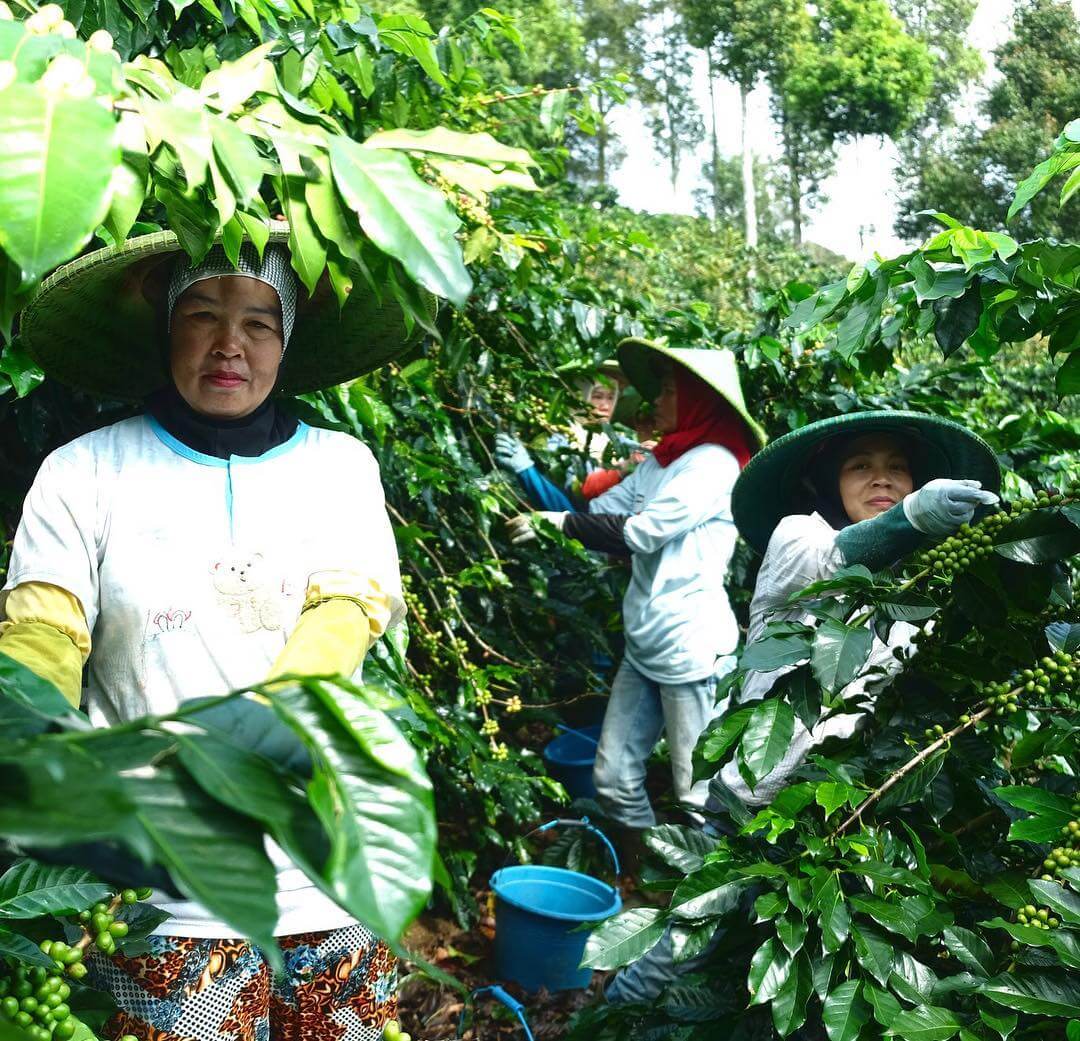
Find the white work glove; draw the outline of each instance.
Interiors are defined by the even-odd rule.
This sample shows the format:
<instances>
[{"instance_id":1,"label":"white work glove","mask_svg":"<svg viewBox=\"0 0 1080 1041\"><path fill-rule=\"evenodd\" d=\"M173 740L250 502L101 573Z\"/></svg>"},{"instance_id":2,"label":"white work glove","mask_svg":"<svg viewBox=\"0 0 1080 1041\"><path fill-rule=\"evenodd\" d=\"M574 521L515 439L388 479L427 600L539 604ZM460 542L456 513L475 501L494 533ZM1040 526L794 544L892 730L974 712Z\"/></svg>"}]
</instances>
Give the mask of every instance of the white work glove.
<instances>
[{"instance_id":1,"label":"white work glove","mask_svg":"<svg viewBox=\"0 0 1080 1041\"><path fill-rule=\"evenodd\" d=\"M499 432L495 437L494 459L497 465L511 473L517 474L532 467L534 463L532 458L522 442L509 433Z\"/></svg>"},{"instance_id":2,"label":"white work glove","mask_svg":"<svg viewBox=\"0 0 1080 1041\"><path fill-rule=\"evenodd\" d=\"M515 545L521 544L537 539L535 524L536 518L542 518L554 526L558 530L562 532L567 514L565 511L536 511L530 513L520 514L508 520L507 527L511 543Z\"/></svg>"},{"instance_id":3,"label":"white work glove","mask_svg":"<svg viewBox=\"0 0 1080 1041\"><path fill-rule=\"evenodd\" d=\"M998 496L981 488L981 483L976 480L935 479L903 498L904 513L911 525L924 534L934 537L948 536L963 524L971 521L976 508L981 505L993 505L999 502Z\"/></svg>"}]
</instances>

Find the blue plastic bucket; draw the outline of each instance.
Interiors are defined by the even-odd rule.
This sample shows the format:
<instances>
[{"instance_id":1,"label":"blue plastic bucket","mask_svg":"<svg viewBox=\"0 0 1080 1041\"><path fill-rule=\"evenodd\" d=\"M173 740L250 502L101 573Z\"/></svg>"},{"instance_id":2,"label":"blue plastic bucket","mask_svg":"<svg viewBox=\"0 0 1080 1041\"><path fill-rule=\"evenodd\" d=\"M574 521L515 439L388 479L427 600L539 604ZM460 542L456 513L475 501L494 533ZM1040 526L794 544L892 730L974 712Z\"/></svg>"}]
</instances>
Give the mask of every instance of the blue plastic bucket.
<instances>
[{"instance_id":1,"label":"blue plastic bucket","mask_svg":"<svg viewBox=\"0 0 1080 1041\"><path fill-rule=\"evenodd\" d=\"M580 925L605 919L621 911L621 898L617 889L594 877L562 868L534 865L503 867L491 877L491 887L496 897L495 967L500 979L516 981L527 991L534 992L543 988L552 991L585 988L590 981L592 970L580 966L589 931ZM586 821L554 821L538 830L546 830L559 824L583 826L599 835L611 853L618 873L618 861L606 837Z\"/></svg>"},{"instance_id":2,"label":"blue plastic bucket","mask_svg":"<svg viewBox=\"0 0 1080 1041\"><path fill-rule=\"evenodd\" d=\"M563 784L571 798L595 798L596 791L593 779L597 742L601 731L600 725L577 728L577 732L567 731L549 742L543 749L543 756L549 773Z\"/></svg>"}]
</instances>

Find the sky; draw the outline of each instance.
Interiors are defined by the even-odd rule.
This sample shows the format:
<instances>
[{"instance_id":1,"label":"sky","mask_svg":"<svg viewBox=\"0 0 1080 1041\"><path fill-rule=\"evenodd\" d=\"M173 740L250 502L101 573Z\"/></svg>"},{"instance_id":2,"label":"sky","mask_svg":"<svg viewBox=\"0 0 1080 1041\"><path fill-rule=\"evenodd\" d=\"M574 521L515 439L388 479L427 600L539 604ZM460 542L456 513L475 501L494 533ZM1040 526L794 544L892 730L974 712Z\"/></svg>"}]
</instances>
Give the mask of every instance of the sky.
<instances>
[{"instance_id":1,"label":"sky","mask_svg":"<svg viewBox=\"0 0 1080 1041\"><path fill-rule=\"evenodd\" d=\"M890 257L911 246L892 232L896 213L895 148L889 139L863 138L839 148L836 172L823 185L828 201L812 212L804 227L804 240L816 242L852 260L862 260L877 252ZM685 157L677 189L673 190L664 160L656 153L640 107L628 104L614 112L614 124L628 155L611 179L624 206L652 212L695 213L693 189L703 185L700 172L709 155L709 141L704 142L693 159ZM990 52L1008 36L1012 0L981 0L970 28L969 41L983 53L989 67L992 60ZM737 155L740 150L740 120L738 91L731 83L717 81L719 146L723 155ZM752 150L757 157L779 157L780 147L769 115L767 90L760 88L751 95L749 117ZM694 92L700 109L708 120L709 102L704 56L695 52Z\"/></svg>"}]
</instances>

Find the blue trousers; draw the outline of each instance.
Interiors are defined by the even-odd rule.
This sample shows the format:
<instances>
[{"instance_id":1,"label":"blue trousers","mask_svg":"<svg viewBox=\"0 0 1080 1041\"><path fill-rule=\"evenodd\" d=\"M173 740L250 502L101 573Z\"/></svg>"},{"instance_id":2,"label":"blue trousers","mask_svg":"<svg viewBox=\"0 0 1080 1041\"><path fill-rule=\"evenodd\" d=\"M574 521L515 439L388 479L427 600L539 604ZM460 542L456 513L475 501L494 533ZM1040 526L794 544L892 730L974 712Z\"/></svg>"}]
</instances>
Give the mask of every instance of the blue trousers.
<instances>
[{"instance_id":1,"label":"blue trousers","mask_svg":"<svg viewBox=\"0 0 1080 1041\"><path fill-rule=\"evenodd\" d=\"M661 734L666 732L676 799L693 807L703 808L708 792L708 781L692 784L692 754L698 738L714 714L716 675L688 683L660 684L643 675L624 658L614 679L598 745L594 770L594 780L600 805L617 823L630 828L646 828L655 825L656 819L645 788L647 762Z\"/></svg>"}]
</instances>

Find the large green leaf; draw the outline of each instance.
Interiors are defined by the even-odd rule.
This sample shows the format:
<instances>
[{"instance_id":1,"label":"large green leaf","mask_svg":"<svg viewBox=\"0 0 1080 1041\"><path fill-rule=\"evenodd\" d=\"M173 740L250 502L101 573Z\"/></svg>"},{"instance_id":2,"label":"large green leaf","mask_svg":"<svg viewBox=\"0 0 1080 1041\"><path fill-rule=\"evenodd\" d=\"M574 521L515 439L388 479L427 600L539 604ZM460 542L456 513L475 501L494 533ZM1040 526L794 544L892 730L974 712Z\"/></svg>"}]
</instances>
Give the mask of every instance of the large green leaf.
<instances>
[{"instance_id":1,"label":"large green leaf","mask_svg":"<svg viewBox=\"0 0 1080 1041\"><path fill-rule=\"evenodd\" d=\"M966 292L970 276L961 265L948 264L933 266L919 253L915 253L906 264L907 269L914 277L914 287L919 304L947 298L959 298Z\"/></svg>"},{"instance_id":2,"label":"large green leaf","mask_svg":"<svg viewBox=\"0 0 1080 1041\"><path fill-rule=\"evenodd\" d=\"M44 955L36 943L19 933L0 927L0 958L7 956L29 965L39 965L50 970L54 969L53 959ZM26 1035L20 1034L20 1041L26 1041Z\"/></svg>"},{"instance_id":3,"label":"large green leaf","mask_svg":"<svg viewBox=\"0 0 1080 1041\"><path fill-rule=\"evenodd\" d=\"M488 133L463 133L441 126L426 130L414 130L401 128L376 132L364 140L364 147L435 153L474 160L481 163L517 165L521 166L536 165L535 161L527 150L502 144Z\"/></svg>"},{"instance_id":4,"label":"large green leaf","mask_svg":"<svg viewBox=\"0 0 1080 1041\"><path fill-rule=\"evenodd\" d=\"M898 904L874 897L856 893L850 896L849 901L853 909L868 915L878 924L891 932L898 933L912 939L913 925L910 918Z\"/></svg>"},{"instance_id":5,"label":"large green leaf","mask_svg":"<svg viewBox=\"0 0 1080 1041\"><path fill-rule=\"evenodd\" d=\"M449 85L440 67L432 40L430 27L421 19L405 14L390 14L382 18L377 25L380 41L399 53L410 56L416 60L426 74L442 87L448 89Z\"/></svg>"},{"instance_id":6,"label":"large green leaf","mask_svg":"<svg viewBox=\"0 0 1080 1041\"><path fill-rule=\"evenodd\" d=\"M17 861L0 879L0 918L27 919L49 914L60 915L76 913L109 896L112 888L99 881L89 872L79 868L41 864L31 859Z\"/></svg>"},{"instance_id":7,"label":"large green leaf","mask_svg":"<svg viewBox=\"0 0 1080 1041\"><path fill-rule=\"evenodd\" d=\"M615 969L634 962L653 947L660 939L666 928L664 912L657 908L642 907L626 911L605 921L591 933L587 941L581 966L602 970Z\"/></svg>"},{"instance_id":8,"label":"large green leaf","mask_svg":"<svg viewBox=\"0 0 1080 1041\"><path fill-rule=\"evenodd\" d=\"M461 223L449 208L444 196L419 178L404 155L390 150L366 149L345 137L335 136L330 139L330 160L338 189L346 203L357 213L362 229L379 249L399 260L410 276L428 290L462 306L472 287L472 281L464 265L461 248L455 236Z\"/></svg>"},{"instance_id":9,"label":"large green leaf","mask_svg":"<svg viewBox=\"0 0 1080 1041\"><path fill-rule=\"evenodd\" d=\"M819 915L818 923L821 930L823 947L828 954L837 951L847 939L851 923L850 917L836 873L827 870L819 875L814 884L814 906Z\"/></svg>"},{"instance_id":10,"label":"large green leaf","mask_svg":"<svg viewBox=\"0 0 1080 1041\"><path fill-rule=\"evenodd\" d=\"M277 921L276 892L276 873L265 852L262 829L208 797L180 768L159 766L151 775L142 774L125 779L137 805L138 817L154 845L156 860L166 867L181 892L200 903L240 935L269 951L277 949L272 935Z\"/></svg>"},{"instance_id":11,"label":"large green leaf","mask_svg":"<svg viewBox=\"0 0 1080 1041\"><path fill-rule=\"evenodd\" d=\"M701 829L671 824L664 824L646 830L644 838L647 846L671 866L687 874L697 871L703 866L705 856L717 847L717 841L706 835Z\"/></svg>"},{"instance_id":12,"label":"large green leaf","mask_svg":"<svg viewBox=\"0 0 1080 1041\"><path fill-rule=\"evenodd\" d=\"M926 759L894 785L882 796L877 805L877 811L881 813L902 805L918 801L926 796L932 783L940 772L944 763L946 752L941 750Z\"/></svg>"},{"instance_id":13,"label":"large green leaf","mask_svg":"<svg viewBox=\"0 0 1080 1041\"><path fill-rule=\"evenodd\" d=\"M992 973L994 962L993 955L985 941L974 932L959 926L947 926L943 932L943 940L948 950L967 968L978 976L987 977Z\"/></svg>"},{"instance_id":14,"label":"large green leaf","mask_svg":"<svg viewBox=\"0 0 1080 1041\"><path fill-rule=\"evenodd\" d=\"M1055 650L1061 650L1071 655L1080 650L1080 624L1070 623L1061 621L1048 624L1045 629L1045 633L1050 644Z\"/></svg>"},{"instance_id":15,"label":"large green leaf","mask_svg":"<svg viewBox=\"0 0 1080 1041\"><path fill-rule=\"evenodd\" d=\"M340 905L384 936L395 940L424 904L430 892L436 837L431 785L414 750L383 711L370 705L364 695L327 683L309 680L304 687L290 687L272 694L272 706L306 743L316 766L307 792L332 845L320 876Z\"/></svg>"},{"instance_id":16,"label":"large green leaf","mask_svg":"<svg viewBox=\"0 0 1080 1041\"><path fill-rule=\"evenodd\" d=\"M808 638L800 634L786 634L766 637L748 645L740 656L739 665L744 672L755 671L767 672L808 659L810 655L810 643Z\"/></svg>"},{"instance_id":17,"label":"large green leaf","mask_svg":"<svg viewBox=\"0 0 1080 1041\"><path fill-rule=\"evenodd\" d=\"M855 1041L864 1025L869 1022L872 1016L872 1010L861 994L861 983L857 980L848 980L838 986L828 994L823 1004L823 1019L829 1041Z\"/></svg>"},{"instance_id":18,"label":"large green leaf","mask_svg":"<svg viewBox=\"0 0 1080 1041\"><path fill-rule=\"evenodd\" d=\"M1071 929L1041 929L995 918L978 924L988 927L1002 929L1021 943L1031 947L1049 946L1058 956L1062 965L1075 970L1080 968L1080 934Z\"/></svg>"},{"instance_id":19,"label":"large green leaf","mask_svg":"<svg viewBox=\"0 0 1080 1041\"><path fill-rule=\"evenodd\" d=\"M723 758L731 747L737 742L754 712L754 706L746 706L734 712L725 713L722 717L711 722L699 739L699 744L702 757L709 762L716 762Z\"/></svg>"},{"instance_id":20,"label":"large green leaf","mask_svg":"<svg viewBox=\"0 0 1080 1041\"><path fill-rule=\"evenodd\" d=\"M1067 559L1080 553L1080 531L1058 512L1045 510L1038 510L1011 522L996 534L994 552L1008 559L1025 564L1039 564Z\"/></svg>"},{"instance_id":21,"label":"large green leaf","mask_svg":"<svg viewBox=\"0 0 1080 1041\"><path fill-rule=\"evenodd\" d=\"M802 950L808 931L808 923L796 912L792 911L791 913L776 919L774 923L777 937L789 954L793 955Z\"/></svg>"},{"instance_id":22,"label":"large green leaf","mask_svg":"<svg viewBox=\"0 0 1080 1041\"><path fill-rule=\"evenodd\" d=\"M814 633L811 662L815 678L824 689L835 692L840 690L855 678L864 666L872 646L873 636L866 626L849 626L835 619L826 618Z\"/></svg>"},{"instance_id":23,"label":"large green leaf","mask_svg":"<svg viewBox=\"0 0 1080 1041\"><path fill-rule=\"evenodd\" d=\"M865 923L851 926L851 935L855 944L856 955L860 965L884 986L892 975L894 943Z\"/></svg>"},{"instance_id":24,"label":"large green leaf","mask_svg":"<svg viewBox=\"0 0 1080 1041\"><path fill-rule=\"evenodd\" d=\"M956 299L943 298L934 301L933 310L937 320L934 329L935 338L945 357L952 355L978 328L983 308L980 280L976 277L963 295Z\"/></svg>"},{"instance_id":25,"label":"large green leaf","mask_svg":"<svg viewBox=\"0 0 1080 1041\"><path fill-rule=\"evenodd\" d=\"M772 1000L786 981L792 969L792 959L775 938L770 938L759 947L752 958L747 981L747 988L751 996L751 1005L763 1004Z\"/></svg>"},{"instance_id":26,"label":"large green leaf","mask_svg":"<svg viewBox=\"0 0 1080 1041\"><path fill-rule=\"evenodd\" d=\"M4 725L3 733L8 738L25 736L43 731L55 721L76 729L90 730L90 721L69 703L55 686L9 655L0 651L0 720ZM11 724L17 718L23 719L24 723L17 733L12 733Z\"/></svg>"},{"instance_id":27,"label":"large green leaf","mask_svg":"<svg viewBox=\"0 0 1080 1041\"><path fill-rule=\"evenodd\" d=\"M0 752L0 833L9 841L28 846L56 847L102 839L115 839L144 850L148 849L144 834L135 817L134 806L118 773L73 743L62 744L40 740L26 742L11 752Z\"/></svg>"},{"instance_id":28,"label":"large green leaf","mask_svg":"<svg viewBox=\"0 0 1080 1041\"><path fill-rule=\"evenodd\" d=\"M0 137L5 145L0 151L0 247L20 266L25 281L33 281L78 253L108 212L112 175L120 160L114 115L94 100L55 96L18 82L0 93Z\"/></svg>"},{"instance_id":29,"label":"large green leaf","mask_svg":"<svg viewBox=\"0 0 1080 1041\"><path fill-rule=\"evenodd\" d=\"M1073 817L1070 800L1042 788L1027 786L1007 786L994 789L994 794L1003 801L1016 808L1028 811L1034 815L1011 823L1009 834L1010 840L1024 840L1036 842L1050 842L1060 837L1061 830Z\"/></svg>"},{"instance_id":30,"label":"large green leaf","mask_svg":"<svg viewBox=\"0 0 1080 1041\"><path fill-rule=\"evenodd\" d=\"M1055 374L1055 389L1058 395L1063 397L1080 393L1080 352L1072 352L1067 355Z\"/></svg>"},{"instance_id":31,"label":"large green leaf","mask_svg":"<svg viewBox=\"0 0 1080 1041\"><path fill-rule=\"evenodd\" d=\"M946 1041L955 1036L963 1024L950 1009L927 1005L901 1011L891 1025L890 1034L903 1038L907 1041Z\"/></svg>"},{"instance_id":32,"label":"large green leaf","mask_svg":"<svg viewBox=\"0 0 1080 1041\"><path fill-rule=\"evenodd\" d=\"M742 761L748 771L758 781L767 776L782 759L789 746L794 730L794 712L788 704L775 697L761 702L755 708L742 735L741 744Z\"/></svg>"},{"instance_id":33,"label":"large green leaf","mask_svg":"<svg viewBox=\"0 0 1080 1041\"><path fill-rule=\"evenodd\" d=\"M738 877L733 879L731 865L722 862L708 864L682 881L674 891L671 904L671 913L682 918L699 918L711 915L721 916L729 912L737 906L740 895L751 882L747 878Z\"/></svg>"},{"instance_id":34,"label":"large green leaf","mask_svg":"<svg viewBox=\"0 0 1080 1041\"><path fill-rule=\"evenodd\" d=\"M876 986L868 981L864 981L863 992L874 1009L874 1018L881 1025L887 1027L891 1025L901 1010L900 1004L890 991Z\"/></svg>"},{"instance_id":35,"label":"large green leaf","mask_svg":"<svg viewBox=\"0 0 1080 1041\"><path fill-rule=\"evenodd\" d=\"M1033 893L1039 900L1057 911L1062 920L1072 925L1080 925L1080 898L1070 890L1053 881L1040 880L1031 880L1029 885Z\"/></svg>"},{"instance_id":36,"label":"large green leaf","mask_svg":"<svg viewBox=\"0 0 1080 1041\"><path fill-rule=\"evenodd\" d=\"M807 1017L807 1006L813 990L813 975L810 962L805 952L800 952L793 960L791 970L773 999L771 1008L774 1025L781 1037L786 1037L804 1024Z\"/></svg>"},{"instance_id":37,"label":"large green leaf","mask_svg":"<svg viewBox=\"0 0 1080 1041\"><path fill-rule=\"evenodd\" d=\"M212 153L213 141L207 111L199 104L183 104L171 99L167 104L143 96L140 106L151 143L163 142L174 150L182 166L188 191L201 187L206 180L209 161ZM194 96L188 92L187 97Z\"/></svg>"},{"instance_id":38,"label":"large green leaf","mask_svg":"<svg viewBox=\"0 0 1080 1041\"><path fill-rule=\"evenodd\" d=\"M1021 210L1058 175L1080 164L1080 153L1066 151L1057 151L1035 167L1029 175L1018 184L1014 197L1007 214L1007 220L1011 220Z\"/></svg>"},{"instance_id":39,"label":"large green leaf","mask_svg":"<svg viewBox=\"0 0 1080 1041\"><path fill-rule=\"evenodd\" d=\"M997 1032L1003 1041L1007 1041L1008 1038L1016 1028L1018 1021L1017 1015L1012 1012L1007 1012L998 1006L987 1003L979 1002L979 1013L981 1021Z\"/></svg>"},{"instance_id":40,"label":"large green leaf","mask_svg":"<svg viewBox=\"0 0 1080 1041\"><path fill-rule=\"evenodd\" d=\"M1049 972L1034 972L1026 973L1012 972L997 976L985 984L982 993L996 1003L1015 1010L1039 1015L1072 1018L1080 1017L1080 974L1063 975Z\"/></svg>"}]
</instances>

